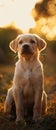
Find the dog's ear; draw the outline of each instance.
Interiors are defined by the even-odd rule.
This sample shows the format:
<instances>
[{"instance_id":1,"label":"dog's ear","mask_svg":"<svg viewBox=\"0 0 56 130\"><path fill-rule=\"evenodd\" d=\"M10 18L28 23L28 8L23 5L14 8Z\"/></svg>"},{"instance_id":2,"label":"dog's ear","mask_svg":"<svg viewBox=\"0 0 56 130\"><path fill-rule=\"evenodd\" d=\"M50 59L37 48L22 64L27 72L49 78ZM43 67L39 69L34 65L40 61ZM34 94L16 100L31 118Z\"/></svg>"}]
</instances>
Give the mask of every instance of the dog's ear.
<instances>
[{"instance_id":1,"label":"dog's ear","mask_svg":"<svg viewBox=\"0 0 56 130\"><path fill-rule=\"evenodd\" d=\"M40 51L44 50L45 49L47 44L46 41L41 38L40 37L38 44L39 42L38 46Z\"/></svg>"},{"instance_id":2,"label":"dog's ear","mask_svg":"<svg viewBox=\"0 0 56 130\"><path fill-rule=\"evenodd\" d=\"M9 43L10 50L11 49L15 54L17 52L18 44L16 39L12 41Z\"/></svg>"},{"instance_id":3,"label":"dog's ear","mask_svg":"<svg viewBox=\"0 0 56 130\"><path fill-rule=\"evenodd\" d=\"M45 49L47 44L46 41L39 37L40 36L35 35L37 40L37 46L39 49L41 51Z\"/></svg>"}]
</instances>

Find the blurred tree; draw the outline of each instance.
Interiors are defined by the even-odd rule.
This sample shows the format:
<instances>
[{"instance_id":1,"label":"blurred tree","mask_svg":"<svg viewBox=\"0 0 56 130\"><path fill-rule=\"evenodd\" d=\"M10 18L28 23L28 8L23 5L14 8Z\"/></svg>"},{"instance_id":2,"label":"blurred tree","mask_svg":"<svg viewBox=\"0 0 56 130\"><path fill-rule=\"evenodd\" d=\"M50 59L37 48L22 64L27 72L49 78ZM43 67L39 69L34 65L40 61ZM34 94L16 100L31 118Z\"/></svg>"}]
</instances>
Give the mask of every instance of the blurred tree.
<instances>
[{"instance_id":1,"label":"blurred tree","mask_svg":"<svg viewBox=\"0 0 56 130\"><path fill-rule=\"evenodd\" d=\"M43 0L41 1L36 3L33 9L32 10L32 15L34 18L36 22L38 18L39 19L41 17L46 17L55 16L56 14L56 0Z\"/></svg>"},{"instance_id":2,"label":"blurred tree","mask_svg":"<svg viewBox=\"0 0 56 130\"><path fill-rule=\"evenodd\" d=\"M35 25L34 27L29 29L30 34L31 33L35 33L39 35L44 38L47 42L48 43L48 47L52 48L53 53L55 51L56 53L55 49L56 51L56 0L42 0L39 2L37 2L32 10L32 15L34 19L36 24Z\"/></svg>"},{"instance_id":3,"label":"blurred tree","mask_svg":"<svg viewBox=\"0 0 56 130\"><path fill-rule=\"evenodd\" d=\"M40 2L36 3L33 9L32 10L32 15L36 23L35 27L31 29L32 33L34 30L35 28L36 33L37 33L45 37L47 38L45 39L51 40L49 41L56 40L56 0L43 0Z\"/></svg>"},{"instance_id":4,"label":"blurred tree","mask_svg":"<svg viewBox=\"0 0 56 130\"><path fill-rule=\"evenodd\" d=\"M43 38L44 38L47 43L47 47L46 50L43 51L41 56L40 57L42 61L43 59L44 63L46 63L55 64L56 66L56 0L42 0L36 3L35 4L34 8L32 9L32 13L31 11L33 17L35 21L35 26L34 27L29 29L30 34L31 33L35 33L42 37Z\"/></svg>"},{"instance_id":5,"label":"blurred tree","mask_svg":"<svg viewBox=\"0 0 56 130\"><path fill-rule=\"evenodd\" d=\"M10 63L11 62L12 64L13 59L12 61L13 53L11 53L9 48L9 44L12 39L17 38L15 37L19 34L20 34L24 33L19 29L14 28L13 26L10 26L6 28L0 28L0 64L3 63Z\"/></svg>"}]
</instances>

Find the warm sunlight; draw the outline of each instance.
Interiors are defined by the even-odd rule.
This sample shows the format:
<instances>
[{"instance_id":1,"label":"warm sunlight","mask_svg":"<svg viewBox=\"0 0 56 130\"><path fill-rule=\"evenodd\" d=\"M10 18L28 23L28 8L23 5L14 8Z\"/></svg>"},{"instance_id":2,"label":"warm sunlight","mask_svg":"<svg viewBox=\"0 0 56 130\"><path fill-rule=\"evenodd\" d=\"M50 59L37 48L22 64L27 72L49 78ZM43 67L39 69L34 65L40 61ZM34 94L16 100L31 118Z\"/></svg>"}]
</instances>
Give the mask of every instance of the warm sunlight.
<instances>
[{"instance_id":1,"label":"warm sunlight","mask_svg":"<svg viewBox=\"0 0 56 130\"><path fill-rule=\"evenodd\" d=\"M56 39L56 21L55 17L53 17L46 19L44 18L40 19L39 22L39 24L40 22L42 27L41 28L41 32L45 35L48 40L51 40ZM52 23L51 21L52 18ZM41 22L41 21L42 21L43 22Z\"/></svg>"},{"instance_id":2,"label":"warm sunlight","mask_svg":"<svg viewBox=\"0 0 56 130\"><path fill-rule=\"evenodd\" d=\"M31 27L34 26L35 22L34 22L33 18L32 18L30 13L32 8L33 8L35 2L36 4L36 2L40 0L0 0L0 25L1 27L6 26L11 23L14 23L15 26L24 30L26 30Z\"/></svg>"}]
</instances>

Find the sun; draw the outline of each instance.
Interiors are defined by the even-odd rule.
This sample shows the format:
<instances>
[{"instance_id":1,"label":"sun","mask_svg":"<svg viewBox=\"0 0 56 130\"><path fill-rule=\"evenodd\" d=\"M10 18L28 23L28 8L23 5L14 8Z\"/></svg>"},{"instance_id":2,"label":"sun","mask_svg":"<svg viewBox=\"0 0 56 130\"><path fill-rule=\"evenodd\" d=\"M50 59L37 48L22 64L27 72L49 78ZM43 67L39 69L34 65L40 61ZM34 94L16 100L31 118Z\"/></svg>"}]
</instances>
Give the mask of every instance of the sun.
<instances>
[{"instance_id":1,"label":"sun","mask_svg":"<svg viewBox=\"0 0 56 130\"><path fill-rule=\"evenodd\" d=\"M34 0L13 0L15 1L9 0L0 0L0 27L6 26L11 23L13 22L14 23L16 27L23 29L21 30L26 30L33 26L34 26L35 23L33 19L30 14L31 10L33 7L35 2L39 1L37 0L38 1Z\"/></svg>"}]
</instances>

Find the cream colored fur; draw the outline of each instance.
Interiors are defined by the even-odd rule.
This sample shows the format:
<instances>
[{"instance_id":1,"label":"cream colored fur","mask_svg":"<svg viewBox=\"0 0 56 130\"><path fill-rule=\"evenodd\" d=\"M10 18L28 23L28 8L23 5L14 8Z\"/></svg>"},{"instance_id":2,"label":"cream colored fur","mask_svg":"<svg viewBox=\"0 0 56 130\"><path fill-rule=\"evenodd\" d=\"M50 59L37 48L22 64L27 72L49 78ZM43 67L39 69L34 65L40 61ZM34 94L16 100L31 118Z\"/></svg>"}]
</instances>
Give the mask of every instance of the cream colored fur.
<instances>
[{"instance_id":1,"label":"cream colored fur","mask_svg":"<svg viewBox=\"0 0 56 130\"><path fill-rule=\"evenodd\" d=\"M7 96L5 101L4 110L6 113L10 113L11 112L12 104L13 100L15 102L16 110L16 122L22 121L24 118L24 110L25 106L29 105L34 104L33 107L33 120L35 120L35 121L43 115L41 114L45 114L47 111L47 95L45 91L44 90L44 81L43 66L39 59L39 55L41 50L45 49L46 45L46 42L38 36L34 34L25 34L23 35L24 34L20 35L14 40L10 43L10 47L12 51L16 52L14 53L18 52L19 59L17 63L16 64L14 76L13 82L13 86L8 90ZM27 52L26 50L27 48Z\"/></svg>"}]
</instances>

